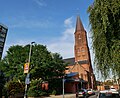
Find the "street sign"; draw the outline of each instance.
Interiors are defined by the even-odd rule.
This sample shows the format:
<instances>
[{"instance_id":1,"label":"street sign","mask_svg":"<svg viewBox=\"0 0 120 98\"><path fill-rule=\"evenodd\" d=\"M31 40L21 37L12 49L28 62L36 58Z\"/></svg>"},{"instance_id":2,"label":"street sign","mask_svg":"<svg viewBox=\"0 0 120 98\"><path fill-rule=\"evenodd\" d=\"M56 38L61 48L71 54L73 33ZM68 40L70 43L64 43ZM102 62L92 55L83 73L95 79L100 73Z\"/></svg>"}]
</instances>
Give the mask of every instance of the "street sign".
<instances>
[{"instance_id":1,"label":"street sign","mask_svg":"<svg viewBox=\"0 0 120 98\"><path fill-rule=\"evenodd\" d=\"M25 82L25 84L30 84L30 78L26 77Z\"/></svg>"},{"instance_id":2,"label":"street sign","mask_svg":"<svg viewBox=\"0 0 120 98\"><path fill-rule=\"evenodd\" d=\"M67 79L63 79L63 80L65 83Z\"/></svg>"},{"instance_id":3,"label":"street sign","mask_svg":"<svg viewBox=\"0 0 120 98\"><path fill-rule=\"evenodd\" d=\"M24 66L24 73L28 73L29 71L29 63L25 63Z\"/></svg>"},{"instance_id":4,"label":"street sign","mask_svg":"<svg viewBox=\"0 0 120 98\"><path fill-rule=\"evenodd\" d=\"M30 77L30 73L28 73L26 77L27 78L29 78Z\"/></svg>"}]
</instances>

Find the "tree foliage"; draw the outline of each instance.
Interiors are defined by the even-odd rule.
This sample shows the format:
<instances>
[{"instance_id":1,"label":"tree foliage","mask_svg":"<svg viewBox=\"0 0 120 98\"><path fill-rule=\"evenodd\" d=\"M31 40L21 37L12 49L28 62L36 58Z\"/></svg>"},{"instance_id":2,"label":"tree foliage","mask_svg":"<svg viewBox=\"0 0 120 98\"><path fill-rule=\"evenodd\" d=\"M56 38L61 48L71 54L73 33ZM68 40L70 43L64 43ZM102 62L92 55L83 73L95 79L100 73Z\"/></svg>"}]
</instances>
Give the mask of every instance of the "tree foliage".
<instances>
[{"instance_id":1,"label":"tree foliage","mask_svg":"<svg viewBox=\"0 0 120 98\"><path fill-rule=\"evenodd\" d=\"M30 66L30 71L29 69L30 76L30 80L32 81L41 79L41 81L48 81L49 83L49 80L57 78L61 78L64 74L65 66L66 66L64 62L63 61L62 57L57 53L52 53L47 50L46 46L41 45L37 44L33 44L35 45L32 45L31 53ZM24 82L25 80L26 74L24 74L24 67L23 67L26 62L28 62L29 55L30 45L23 46L17 45L15 46L11 46L8 50L6 55L2 61L0 63L1 64L0 69L4 72L5 76L7 79L7 81L9 81Z\"/></svg>"},{"instance_id":2,"label":"tree foliage","mask_svg":"<svg viewBox=\"0 0 120 98\"><path fill-rule=\"evenodd\" d=\"M2 71L0 69L0 98L2 97L2 90L4 86L5 82L5 77Z\"/></svg>"},{"instance_id":3,"label":"tree foliage","mask_svg":"<svg viewBox=\"0 0 120 98\"><path fill-rule=\"evenodd\" d=\"M95 55L95 64L97 68L102 74L105 78L108 76L110 71L115 74L115 75L120 77L120 0L95 0L93 4L88 8L90 24L91 24L92 40L93 44L93 48Z\"/></svg>"},{"instance_id":4,"label":"tree foliage","mask_svg":"<svg viewBox=\"0 0 120 98\"><path fill-rule=\"evenodd\" d=\"M14 95L19 93L23 95L24 93L24 84L17 81L10 81L8 82L7 82L5 86L6 86L7 90L8 95L7 93L8 96Z\"/></svg>"}]
</instances>

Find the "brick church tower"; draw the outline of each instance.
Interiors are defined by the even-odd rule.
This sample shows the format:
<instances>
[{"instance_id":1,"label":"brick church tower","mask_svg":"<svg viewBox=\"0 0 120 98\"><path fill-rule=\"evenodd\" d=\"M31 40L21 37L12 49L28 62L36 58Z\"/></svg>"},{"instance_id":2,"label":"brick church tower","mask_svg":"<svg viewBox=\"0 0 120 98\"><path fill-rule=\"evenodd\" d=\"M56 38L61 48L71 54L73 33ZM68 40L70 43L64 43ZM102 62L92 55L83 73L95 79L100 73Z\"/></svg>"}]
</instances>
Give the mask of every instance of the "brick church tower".
<instances>
[{"instance_id":1,"label":"brick church tower","mask_svg":"<svg viewBox=\"0 0 120 98\"><path fill-rule=\"evenodd\" d=\"M89 48L88 49L87 37L86 32L81 21L79 16L77 16L76 29L74 35L75 33L75 44L74 48L75 56L75 62L80 62L81 66L83 66L88 72L93 73L91 62Z\"/></svg>"},{"instance_id":2,"label":"brick church tower","mask_svg":"<svg viewBox=\"0 0 120 98\"><path fill-rule=\"evenodd\" d=\"M64 72L69 76L71 76L72 80L74 80L74 81L66 83L66 88L69 88L67 89L65 90L68 91L69 91L70 88L71 92L79 91L77 90L83 88L90 89L90 88L95 89L96 87L95 82L96 82L94 73L93 72L92 66L91 62L90 53L87 40L87 36L86 32L87 33L84 28L79 16L77 16L76 27L74 34L75 38L74 52L75 56L76 57L65 59L64 60L65 62L69 64L66 68L68 69ZM72 82L72 85L75 85L73 86L71 86L71 85ZM79 80L76 80L77 79Z\"/></svg>"},{"instance_id":3,"label":"brick church tower","mask_svg":"<svg viewBox=\"0 0 120 98\"><path fill-rule=\"evenodd\" d=\"M94 76L91 62L90 53L87 40L87 35L82 23L79 16L77 16L76 27L74 35L75 35L75 44L74 48L75 58L75 62L79 63L81 67L82 66L84 68L87 73L88 81L88 88L93 88L95 87L94 83L95 85L95 74Z\"/></svg>"}]
</instances>

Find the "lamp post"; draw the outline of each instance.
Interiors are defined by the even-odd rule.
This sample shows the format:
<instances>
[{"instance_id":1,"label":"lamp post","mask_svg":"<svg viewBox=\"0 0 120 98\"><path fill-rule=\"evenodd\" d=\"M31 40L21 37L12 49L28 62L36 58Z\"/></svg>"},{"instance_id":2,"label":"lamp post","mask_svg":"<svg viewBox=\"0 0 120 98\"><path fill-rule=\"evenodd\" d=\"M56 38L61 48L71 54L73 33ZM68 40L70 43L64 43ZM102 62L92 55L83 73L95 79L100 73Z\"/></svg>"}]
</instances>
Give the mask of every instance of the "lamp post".
<instances>
[{"instance_id":1,"label":"lamp post","mask_svg":"<svg viewBox=\"0 0 120 98\"><path fill-rule=\"evenodd\" d=\"M24 98L27 98L27 84L29 84L29 79L30 81L29 76L29 68L28 71L25 81L25 91ZM31 42L30 45L29 56L28 61L29 66L30 64L31 54L32 46L35 42Z\"/></svg>"},{"instance_id":2,"label":"lamp post","mask_svg":"<svg viewBox=\"0 0 120 98\"><path fill-rule=\"evenodd\" d=\"M66 83L65 75L64 75L62 80L63 84L62 82L63 86L63 97L61 98L66 98L64 97L65 93L64 90L65 92L64 88L65 90L65 81Z\"/></svg>"},{"instance_id":3,"label":"lamp post","mask_svg":"<svg viewBox=\"0 0 120 98\"><path fill-rule=\"evenodd\" d=\"M64 98L64 84L65 80L63 76L63 98Z\"/></svg>"},{"instance_id":4,"label":"lamp post","mask_svg":"<svg viewBox=\"0 0 120 98\"><path fill-rule=\"evenodd\" d=\"M93 78L94 74L92 72L91 74L91 81L92 89L94 89L94 88L93 81L94 83Z\"/></svg>"}]
</instances>

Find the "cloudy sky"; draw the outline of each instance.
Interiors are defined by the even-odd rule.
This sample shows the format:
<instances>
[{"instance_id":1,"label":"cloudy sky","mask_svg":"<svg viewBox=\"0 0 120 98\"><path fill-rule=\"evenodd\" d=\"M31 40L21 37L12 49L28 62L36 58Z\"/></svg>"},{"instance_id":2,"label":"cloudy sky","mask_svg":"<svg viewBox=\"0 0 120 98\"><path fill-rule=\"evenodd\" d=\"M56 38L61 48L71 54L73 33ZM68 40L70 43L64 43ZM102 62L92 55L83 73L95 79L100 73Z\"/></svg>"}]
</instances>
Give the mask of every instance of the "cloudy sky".
<instances>
[{"instance_id":1,"label":"cloudy sky","mask_svg":"<svg viewBox=\"0 0 120 98\"><path fill-rule=\"evenodd\" d=\"M63 58L67 58L74 57L74 34L76 22L76 18L78 14L79 15L86 30L88 34L88 41L90 40L89 31L90 27L89 26L89 20L88 18L89 14L87 13L87 9L93 2L93 0L0 0L0 23L1 23L7 26L9 30L8 32L4 50L4 55L9 47L13 45L24 45L28 44L33 41L34 41L38 44L46 45L49 51L54 52L60 53ZM91 45L89 41L89 46Z\"/></svg>"}]
</instances>

